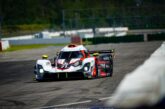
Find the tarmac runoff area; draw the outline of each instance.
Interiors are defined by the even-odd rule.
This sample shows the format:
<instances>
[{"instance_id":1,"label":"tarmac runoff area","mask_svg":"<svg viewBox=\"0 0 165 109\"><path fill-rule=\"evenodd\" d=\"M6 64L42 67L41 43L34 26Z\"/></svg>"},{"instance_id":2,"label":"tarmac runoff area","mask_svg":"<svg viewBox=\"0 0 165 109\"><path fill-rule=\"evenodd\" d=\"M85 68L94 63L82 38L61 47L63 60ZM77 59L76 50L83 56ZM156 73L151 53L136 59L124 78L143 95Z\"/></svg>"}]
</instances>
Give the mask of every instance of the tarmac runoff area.
<instances>
[{"instance_id":1,"label":"tarmac runoff area","mask_svg":"<svg viewBox=\"0 0 165 109\"><path fill-rule=\"evenodd\" d=\"M34 75L33 72L33 67L35 63L36 59L40 59L42 54L48 54L50 58L54 57L57 51L58 51L63 47L49 47L41 49L27 50L18 51L12 52L0 53L0 108L6 109L7 108L17 109L46 108L66 108L64 107L71 108L89 108L94 107L107 106L106 104L108 99L112 99L112 95L123 78L129 73L135 70L136 68L144 63L156 49L160 47L162 43L160 40L155 42L149 42L129 43L109 44L89 45L86 47L90 50L100 50L115 49L114 69L114 73L113 77L100 78L96 79L88 80L61 80L57 81L37 82L33 80Z\"/></svg>"}]
</instances>

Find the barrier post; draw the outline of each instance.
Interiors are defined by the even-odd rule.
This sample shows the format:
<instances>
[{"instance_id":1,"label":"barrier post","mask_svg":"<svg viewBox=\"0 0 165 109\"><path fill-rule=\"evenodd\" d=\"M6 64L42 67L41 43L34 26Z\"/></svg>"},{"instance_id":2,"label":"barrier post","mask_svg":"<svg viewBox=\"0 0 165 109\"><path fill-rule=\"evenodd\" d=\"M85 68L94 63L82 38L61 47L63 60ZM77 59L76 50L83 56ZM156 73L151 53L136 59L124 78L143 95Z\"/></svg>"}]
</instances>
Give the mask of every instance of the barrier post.
<instances>
[{"instance_id":1,"label":"barrier post","mask_svg":"<svg viewBox=\"0 0 165 109\"><path fill-rule=\"evenodd\" d=\"M0 38L0 51L2 51L2 43Z\"/></svg>"},{"instance_id":2,"label":"barrier post","mask_svg":"<svg viewBox=\"0 0 165 109\"><path fill-rule=\"evenodd\" d=\"M2 51L2 47L1 38L1 25L2 17L0 15L0 51Z\"/></svg>"},{"instance_id":3,"label":"barrier post","mask_svg":"<svg viewBox=\"0 0 165 109\"><path fill-rule=\"evenodd\" d=\"M144 42L147 42L148 40L148 36L146 32L144 35Z\"/></svg>"}]
</instances>

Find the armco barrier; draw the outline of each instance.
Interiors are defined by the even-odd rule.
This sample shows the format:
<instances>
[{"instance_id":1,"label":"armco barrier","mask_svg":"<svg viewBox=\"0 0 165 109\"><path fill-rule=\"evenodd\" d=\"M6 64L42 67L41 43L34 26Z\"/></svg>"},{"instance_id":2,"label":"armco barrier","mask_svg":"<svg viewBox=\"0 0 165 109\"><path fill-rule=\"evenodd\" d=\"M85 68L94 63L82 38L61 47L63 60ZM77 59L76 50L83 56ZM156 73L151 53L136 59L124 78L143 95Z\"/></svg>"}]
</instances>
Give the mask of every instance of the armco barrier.
<instances>
[{"instance_id":1,"label":"armco barrier","mask_svg":"<svg viewBox=\"0 0 165 109\"><path fill-rule=\"evenodd\" d=\"M113 43L128 42L140 42L144 41L143 35L127 35L129 36L117 37L97 37L85 39L83 39L83 41L87 41L86 40L93 43L93 44L108 43Z\"/></svg>"},{"instance_id":2,"label":"armco barrier","mask_svg":"<svg viewBox=\"0 0 165 109\"><path fill-rule=\"evenodd\" d=\"M128 42L140 42L144 41L144 36L143 34L141 35L131 35L120 37L103 37L105 36L100 37L88 38L83 38L83 42L86 41L88 41L92 43L93 44L108 43L113 43ZM10 45L21 45L36 44L56 44L67 43L71 43L71 37L57 37L59 38L47 39L35 39L19 40L11 40L9 41ZM147 39L148 41L159 40L165 40L165 33L161 33L163 34L149 34L147 35Z\"/></svg>"},{"instance_id":3,"label":"armco barrier","mask_svg":"<svg viewBox=\"0 0 165 109\"><path fill-rule=\"evenodd\" d=\"M0 51L2 51L2 44L0 39Z\"/></svg>"},{"instance_id":4,"label":"armco barrier","mask_svg":"<svg viewBox=\"0 0 165 109\"><path fill-rule=\"evenodd\" d=\"M148 37L148 41L159 40L165 40L165 33L160 33L162 34L149 34Z\"/></svg>"},{"instance_id":5,"label":"armco barrier","mask_svg":"<svg viewBox=\"0 0 165 109\"><path fill-rule=\"evenodd\" d=\"M59 38L45 39L34 39L20 40L11 40L9 41L10 45L22 45L37 44L57 44L70 43L71 42L71 38L69 37L59 37Z\"/></svg>"}]
</instances>

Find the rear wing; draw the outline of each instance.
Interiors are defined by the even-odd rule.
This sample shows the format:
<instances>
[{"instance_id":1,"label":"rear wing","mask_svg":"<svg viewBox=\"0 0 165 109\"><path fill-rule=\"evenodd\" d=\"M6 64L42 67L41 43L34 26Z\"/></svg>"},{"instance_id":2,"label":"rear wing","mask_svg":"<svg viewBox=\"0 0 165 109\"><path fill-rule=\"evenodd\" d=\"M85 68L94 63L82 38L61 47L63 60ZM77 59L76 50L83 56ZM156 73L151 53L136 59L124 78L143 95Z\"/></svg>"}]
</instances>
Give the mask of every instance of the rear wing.
<instances>
[{"instance_id":1,"label":"rear wing","mask_svg":"<svg viewBox=\"0 0 165 109\"><path fill-rule=\"evenodd\" d=\"M110 49L112 50L101 50L89 51L89 54L95 54L93 53L104 54L111 54L114 58L115 54L115 49Z\"/></svg>"},{"instance_id":2,"label":"rear wing","mask_svg":"<svg viewBox=\"0 0 165 109\"><path fill-rule=\"evenodd\" d=\"M115 53L115 50L113 49L109 50L99 50L93 51L89 51L90 54L97 53L101 53L99 54L106 53Z\"/></svg>"}]
</instances>

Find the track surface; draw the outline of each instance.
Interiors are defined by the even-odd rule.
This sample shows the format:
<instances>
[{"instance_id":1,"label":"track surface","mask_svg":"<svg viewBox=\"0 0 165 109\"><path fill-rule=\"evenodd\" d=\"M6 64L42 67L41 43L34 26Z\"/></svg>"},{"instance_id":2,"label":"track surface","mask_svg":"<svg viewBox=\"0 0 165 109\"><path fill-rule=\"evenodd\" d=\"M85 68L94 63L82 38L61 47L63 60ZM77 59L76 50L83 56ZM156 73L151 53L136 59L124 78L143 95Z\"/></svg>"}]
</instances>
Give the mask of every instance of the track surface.
<instances>
[{"instance_id":1,"label":"track surface","mask_svg":"<svg viewBox=\"0 0 165 109\"><path fill-rule=\"evenodd\" d=\"M45 50L53 57L55 47L49 47L45 49L37 50L22 51L21 53L25 55L18 56L19 52L5 53L7 54L1 53L0 56L0 97L0 108L10 108L14 109L23 108L27 109L32 108L37 108L51 106L56 107L86 107L101 106L105 106L106 97L110 97L124 76L132 71L145 61L150 55L152 53L161 45L161 42L142 42L140 43L129 43L113 44L109 44L91 45L86 47L92 50L99 50L113 48L116 50L116 56L114 60L114 73L113 77L102 78L89 80L65 80L57 81L37 82L33 80L34 75L33 74L33 67L35 63L35 59L32 59L32 54L35 58ZM71 103L70 106L66 104ZM26 58L23 57L26 56Z\"/></svg>"}]
</instances>

